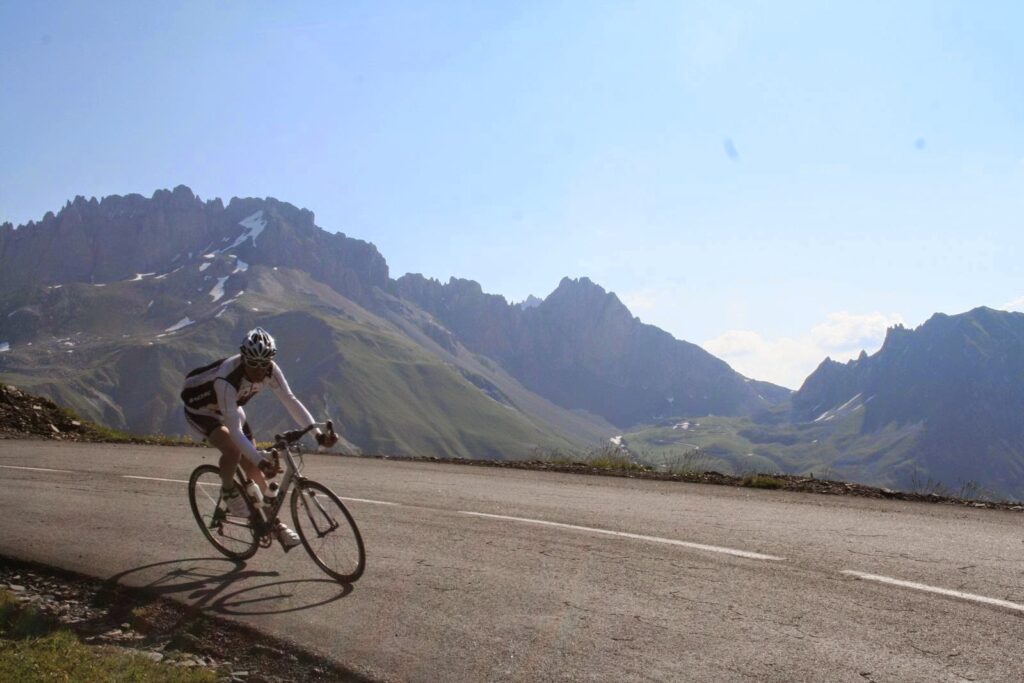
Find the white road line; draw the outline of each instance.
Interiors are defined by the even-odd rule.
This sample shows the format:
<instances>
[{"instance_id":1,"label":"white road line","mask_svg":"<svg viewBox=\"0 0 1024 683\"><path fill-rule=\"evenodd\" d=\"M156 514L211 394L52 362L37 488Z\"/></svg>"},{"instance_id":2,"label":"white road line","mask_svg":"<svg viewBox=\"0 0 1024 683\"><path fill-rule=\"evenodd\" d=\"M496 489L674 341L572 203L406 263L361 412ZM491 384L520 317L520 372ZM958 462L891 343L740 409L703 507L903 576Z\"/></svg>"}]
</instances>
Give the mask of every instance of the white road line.
<instances>
[{"instance_id":1,"label":"white road line","mask_svg":"<svg viewBox=\"0 0 1024 683\"><path fill-rule=\"evenodd\" d=\"M74 471L68 470L55 469L43 468L32 467L18 466L0 465L0 468L22 470L36 471L49 472L70 473L74 473Z\"/></svg>"},{"instance_id":2,"label":"white road line","mask_svg":"<svg viewBox=\"0 0 1024 683\"><path fill-rule=\"evenodd\" d=\"M362 502L366 503L382 505L402 507L407 507L403 504L392 502L358 498L349 497L345 497L339 496L340 500L349 501Z\"/></svg>"},{"instance_id":3,"label":"white road line","mask_svg":"<svg viewBox=\"0 0 1024 683\"><path fill-rule=\"evenodd\" d=\"M680 546L688 548L731 555L751 559L778 561L783 561L785 558L729 548L702 544L678 540L603 529L580 526L542 520L466 511L458 511L462 514L487 518L508 520L574 530L615 536L651 542Z\"/></svg>"},{"instance_id":4,"label":"white road line","mask_svg":"<svg viewBox=\"0 0 1024 683\"><path fill-rule=\"evenodd\" d=\"M393 502L383 501L350 497L343 497L339 496L342 500L359 502L382 505L395 506L403 506L402 504ZM128 475L120 475L124 478L175 483L187 484L189 482L184 480L168 479L151 477Z\"/></svg>"},{"instance_id":5,"label":"white road line","mask_svg":"<svg viewBox=\"0 0 1024 683\"><path fill-rule=\"evenodd\" d=\"M840 573L859 578L932 593L983 603L1018 611L1024 612L1024 605L1004 600L958 591L936 587L924 584L851 570L844 570Z\"/></svg>"},{"instance_id":6,"label":"white road line","mask_svg":"<svg viewBox=\"0 0 1024 683\"><path fill-rule=\"evenodd\" d=\"M166 479L162 478L140 476L128 475L121 475L122 478L136 479L143 480L156 481L174 483L188 484L187 480Z\"/></svg>"}]
</instances>

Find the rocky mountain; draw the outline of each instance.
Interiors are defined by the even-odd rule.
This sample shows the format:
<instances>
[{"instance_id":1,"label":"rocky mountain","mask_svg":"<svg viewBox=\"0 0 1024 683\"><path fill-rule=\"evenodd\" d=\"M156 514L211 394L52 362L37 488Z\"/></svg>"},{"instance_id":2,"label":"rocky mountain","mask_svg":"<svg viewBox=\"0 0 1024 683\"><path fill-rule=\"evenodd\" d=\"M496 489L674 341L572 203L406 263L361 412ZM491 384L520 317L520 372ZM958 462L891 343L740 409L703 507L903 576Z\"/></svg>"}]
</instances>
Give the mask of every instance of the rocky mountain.
<instances>
[{"instance_id":1,"label":"rocky mountain","mask_svg":"<svg viewBox=\"0 0 1024 683\"><path fill-rule=\"evenodd\" d=\"M623 428L671 415L748 415L786 399L790 392L777 386L744 378L723 362L697 346L675 338L654 326L641 323L616 296L585 278L565 278L549 296L528 306L509 304L503 297L483 293L478 283L452 278L446 285L411 273L394 282L394 292L429 312L472 351L496 360L526 387L567 408L587 410Z\"/></svg>"},{"instance_id":2,"label":"rocky mountain","mask_svg":"<svg viewBox=\"0 0 1024 683\"><path fill-rule=\"evenodd\" d=\"M957 315L936 314L917 329L891 328L880 351L844 364L826 359L792 397L792 422L814 425L832 424L847 433L844 457L835 461L841 466L853 465L880 470L896 485L930 479L952 489L972 481L991 491L1024 494L1024 356L1024 314L999 311L982 307Z\"/></svg>"},{"instance_id":3,"label":"rocky mountain","mask_svg":"<svg viewBox=\"0 0 1024 683\"><path fill-rule=\"evenodd\" d=\"M67 404L86 418L131 431L179 434L185 431L177 395L184 371L231 353L241 332L259 323L270 328L282 343L284 364L292 384L314 412L337 416L351 442L366 451L466 457L525 458L538 448L578 450L603 443L623 425L677 406L694 411L750 412L782 395L777 388L745 380L707 353L634 319L617 298L586 280L567 280L550 296L518 307L482 291L477 283L455 280L445 286L414 276L391 280L386 262L372 244L317 228L312 212L272 199L200 200L184 185L146 198L139 195L74 200L36 224L0 227L0 378ZM259 408L269 431L288 423L274 401Z\"/></svg>"},{"instance_id":4,"label":"rocky mountain","mask_svg":"<svg viewBox=\"0 0 1024 683\"><path fill-rule=\"evenodd\" d=\"M385 288L389 280L387 263L372 244L325 231L315 226L313 213L273 199L232 199L225 208L220 198L204 202L183 185L171 191L159 190L149 199L137 194L88 199L78 196L57 214L47 213L39 223L29 223L16 231L9 223L0 229L0 292L41 284L108 283L129 279L140 273L158 274L206 253L217 255L230 252L246 263L302 269L354 301L367 302L373 287Z\"/></svg>"},{"instance_id":5,"label":"rocky mountain","mask_svg":"<svg viewBox=\"0 0 1024 683\"><path fill-rule=\"evenodd\" d=\"M958 315L937 314L915 330L893 327L879 351L842 364L826 359L789 401L748 417L707 417L667 420L624 434L621 442L630 449L645 453L649 463L668 467L701 468L739 475L758 471L830 478L918 493L1001 500L1024 500L1024 347L1024 314L980 308Z\"/></svg>"}]
</instances>

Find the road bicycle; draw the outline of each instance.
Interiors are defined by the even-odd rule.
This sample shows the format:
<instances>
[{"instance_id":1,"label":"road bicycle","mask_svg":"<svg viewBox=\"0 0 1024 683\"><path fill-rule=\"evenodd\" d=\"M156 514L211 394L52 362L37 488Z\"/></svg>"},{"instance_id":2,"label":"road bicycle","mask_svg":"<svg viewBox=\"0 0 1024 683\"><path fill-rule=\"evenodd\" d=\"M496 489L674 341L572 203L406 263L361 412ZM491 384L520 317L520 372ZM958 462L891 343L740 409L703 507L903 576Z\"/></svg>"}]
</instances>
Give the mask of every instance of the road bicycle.
<instances>
[{"instance_id":1,"label":"road bicycle","mask_svg":"<svg viewBox=\"0 0 1024 683\"><path fill-rule=\"evenodd\" d=\"M308 554L321 569L339 582L350 583L358 579L365 571L365 551L362 538L354 519L338 496L327 486L302 476L302 453L300 439L316 426L324 426L330 436L334 434L333 423L329 421L275 436L271 456L272 474L283 474L275 497L268 503L260 503L246 490L250 483L240 466L236 469L235 482L250 511L248 519L229 515L221 497L222 483L219 466L211 464L199 465L189 478L188 493L193 513L204 535L219 552L234 560L250 559L260 547L270 547L275 537L275 525L288 493L291 489L290 508L295 530ZM285 466L281 467L281 455Z\"/></svg>"}]
</instances>

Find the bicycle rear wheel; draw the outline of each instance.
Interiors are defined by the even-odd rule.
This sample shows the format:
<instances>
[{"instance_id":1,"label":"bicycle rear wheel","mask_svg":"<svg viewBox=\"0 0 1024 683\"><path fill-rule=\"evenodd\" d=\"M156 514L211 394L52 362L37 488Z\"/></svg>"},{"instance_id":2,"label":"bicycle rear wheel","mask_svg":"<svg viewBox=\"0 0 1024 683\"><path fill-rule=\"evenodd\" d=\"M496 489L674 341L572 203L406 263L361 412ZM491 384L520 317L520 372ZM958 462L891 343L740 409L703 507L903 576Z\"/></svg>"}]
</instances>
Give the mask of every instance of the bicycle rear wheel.
<instances>
[{"instance_id":1,"label":"bicycle rear wheel","mask_svg":"<svg viewBox=\"0 0 1024 683\"><path fill-rule=\"evenodd\" d=\"M306 480L299 483L291 495L291 509L295 528L303 545L316 564L330 576L343 583L352 583L361 576L365 568L365 551L361 535L351 515L336 494L325 486L314 481Z\"/></svg>"},{"instance_id":2,"label":"bicycle rear wheel","mask_svg":"<svg viewBox=\"0 0 1024 683\"><path fill-rule=\"evenodd\" d=\"M258 539L249 520L226 515L226 510L221 501L222 482L219 467L207 463L196 468L191 475L188 486L190 504L197 523L209 542L220 552L231 559L244 560L253 556L258 548Z\"/></svg>"}]
</instances>

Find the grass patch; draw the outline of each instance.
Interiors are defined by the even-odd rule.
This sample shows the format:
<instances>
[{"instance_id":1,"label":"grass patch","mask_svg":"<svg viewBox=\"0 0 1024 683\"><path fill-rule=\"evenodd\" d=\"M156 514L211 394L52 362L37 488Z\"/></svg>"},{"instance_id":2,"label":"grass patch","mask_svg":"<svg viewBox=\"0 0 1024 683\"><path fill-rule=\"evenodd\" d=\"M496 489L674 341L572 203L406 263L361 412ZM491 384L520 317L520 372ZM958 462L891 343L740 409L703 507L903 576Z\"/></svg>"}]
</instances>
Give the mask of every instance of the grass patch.
<instances>
[{"instance_id":1,"label":"grass patch","mask_svg":"<svg viewBox=\"0 0 1024 683\"><path fill-rule=\"evenodd\" d=\"M777 489L782 487L785 483L780 480L770 476L759 474L749 475L742 478L741 486L748 487L766 489Z\"/></svg>"},{"instance_id":2,"label":"grass patch","mask_svg":"<svg viewBox=\"0 0 1024 683\"><path fill-rule=\"evenodd\" d=\"M212 671L180 668L154 662L144 656L107 646L90 647L81 643L75 634L43 615L34 606L21 604L10 592L0 590L0 681L76 681L102 683L109 681L158 681L172 683L214 683L218 678Z\"/></svg>"},{"instance_id":3,"label":"grass patch","mask_svg":"<svg viewBox=\"0 0 1024 683\"><path fill-rule=\"evenodd\" d=\"M42 636L53 629L53 623L33 606L22 606L16 598L9 592L0 590L0 635L4 638L28 638ZM11 680L1 678L0 680Z\"/></svg>"},{"instance_id":4,"label":"grass patch","mask_svg":"<svg viewBox=\"0 0 1024 683\"><path fill-rule=\"evenodd\" d=\"M571 465L579 461L579 457L573 453L564 449L556 448L550 448L536 447L531 454L531 459L548 464L559 465Z\"/></svg>"},{"instance_id":5,"label":"grass patch","mask_svg":"<svg viewBox=\"0 0 1024 683\"><path fill-rule=\"evenodd\" d=\"M672 452L665 455L662 461L662 469L669 474L680 475L694 475L709 471L712 467L710 466L711 460L698 449L681 452Z\"/></svg>"},{"instance_id":6,"label":"grass patch","mask_svg":"<svg viewBox=\"0 0 1024 683\"><path fill-rule=\"evenodd\" d=\"M156 663L141 655L131 654L107 646L91 647L81 644L74 634L66 630L57 630L43 637L14 640L0 639L0 680L13 681L38 681L45 680L105 683L109 681L159 681L171 683L214 683L218 677L212 672L181 668Z\"/></svg>"},{"instance_id":7,"label":"grass patch","mask_svg":"<svg viewBox=\"0 0 1024 683\"><path fill-rule=\"evenodd\" d=\"M632 461L626 452L619 448L614 446L609 446L590 453L585 460L586 464L597 469L601 469L613 471L648 471L648 467Z\"/></svg>"}]
</instances>

